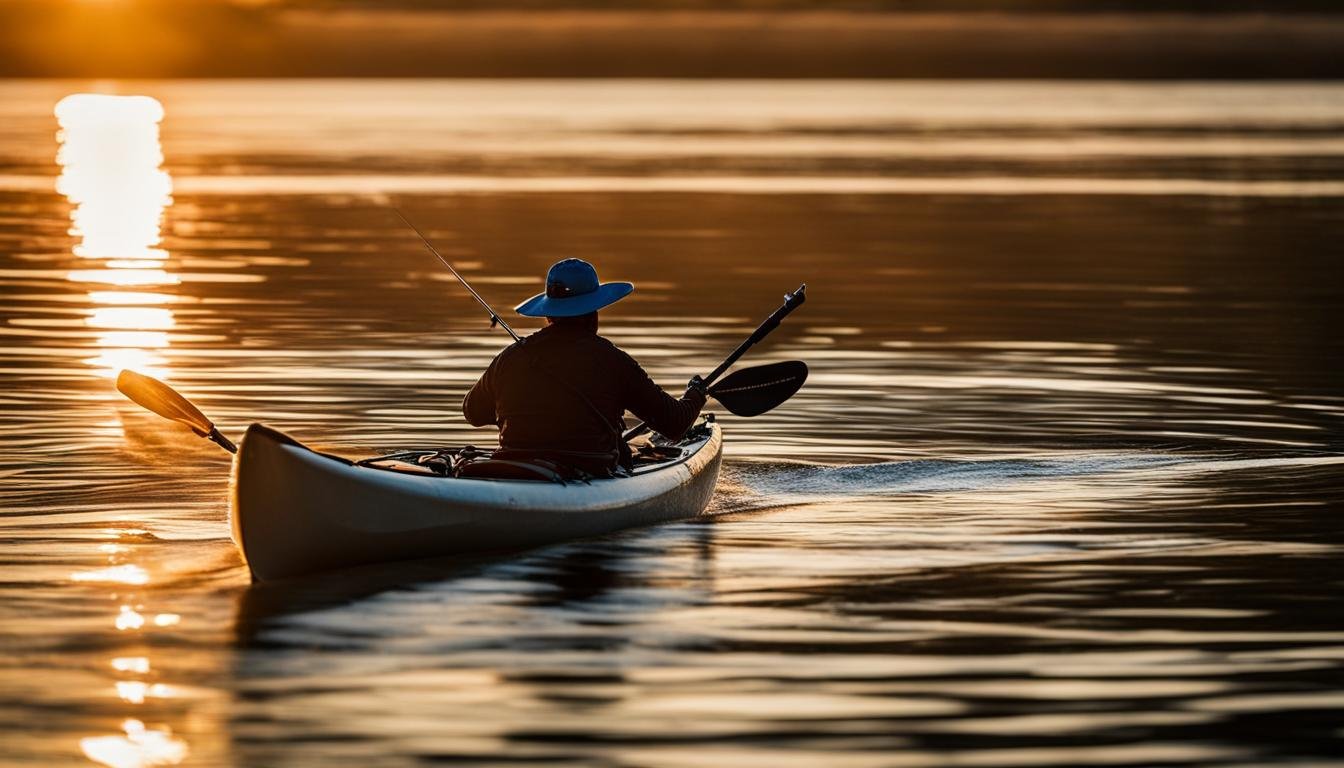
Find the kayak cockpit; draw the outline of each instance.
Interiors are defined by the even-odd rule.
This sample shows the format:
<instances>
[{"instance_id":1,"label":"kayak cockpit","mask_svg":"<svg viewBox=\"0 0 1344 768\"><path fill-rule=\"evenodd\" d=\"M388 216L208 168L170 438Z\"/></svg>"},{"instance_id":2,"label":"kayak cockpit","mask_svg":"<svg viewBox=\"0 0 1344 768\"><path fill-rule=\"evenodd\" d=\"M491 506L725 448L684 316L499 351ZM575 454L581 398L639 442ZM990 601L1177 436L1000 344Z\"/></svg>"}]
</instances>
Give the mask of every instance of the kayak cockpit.
<instances>
[{"instance_id":1,"label":"kayak cockpit","mask_svg":"<svg viewBox=\"0 0 1344 768\"><path fill-rule=\"evenodd\" d=\"M468 445L461 448L408 450L354 462L359 466L400 473L447 478L550 482L560 483L629 477L674 465L692 453L711 437L713 417L709 416L691 429L681 439L674 441L656 435L633 446L633 467L614 466L615 454L549 450L500 449L491 451Z\"/></svg>"}]
</instances>

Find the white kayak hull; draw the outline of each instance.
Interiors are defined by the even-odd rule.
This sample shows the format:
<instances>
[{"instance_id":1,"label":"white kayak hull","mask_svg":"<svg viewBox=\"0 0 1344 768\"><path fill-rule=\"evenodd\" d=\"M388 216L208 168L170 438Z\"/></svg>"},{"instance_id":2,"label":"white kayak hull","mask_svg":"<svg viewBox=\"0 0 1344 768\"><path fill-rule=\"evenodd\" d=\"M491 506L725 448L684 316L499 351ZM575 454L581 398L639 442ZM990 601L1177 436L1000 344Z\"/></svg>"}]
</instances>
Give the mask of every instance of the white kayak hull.
<instances>
[{"instance_id":1,"label":"white kayak hull","mask_svg":"<svg viewBox=\"0 0 1344 768\"><path fill-rule=\"evenodd\" d=\"M256 580L270 580L368 563L516 550L703 514L712 497L722 457L721 427L711 422L706 436L685 446L684 456L675 461L637 470L633 477L561 484L536 481L465 479L405 473L359 465L314 451L275 430L254 423L245 435L234 463L230 511L233 536Z\"/></svg>"}]
</instances>

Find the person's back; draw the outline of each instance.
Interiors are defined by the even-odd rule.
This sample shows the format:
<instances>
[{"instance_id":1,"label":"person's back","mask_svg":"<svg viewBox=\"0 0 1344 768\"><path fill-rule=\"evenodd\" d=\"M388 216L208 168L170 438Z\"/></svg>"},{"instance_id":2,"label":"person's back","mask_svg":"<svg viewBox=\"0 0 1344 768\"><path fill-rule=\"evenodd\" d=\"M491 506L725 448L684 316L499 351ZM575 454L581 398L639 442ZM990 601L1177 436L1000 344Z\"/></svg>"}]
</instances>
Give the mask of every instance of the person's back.
<instances>
[{"instance_id":1,"label":"person's back","mask_svg":"<svg viewBox=\"0 0 1344 768\"><path fill-rule=\"evenodd\" d=\"M680 400L670 397L653 382L634 359L598 334L597 310L618 300L634 289L629 283L598 284L595 270L585 262L570 258L551 267L545 292L516 307L521 315L547 317L549 325L500 353L463 400L463 414L472 425L498 424L502 448L513 449L618 453L621 446L622 416L627 409L662 435L679 438L693 422L706 401L702 388L692 384Z\"/></svg>"}]
</instances>

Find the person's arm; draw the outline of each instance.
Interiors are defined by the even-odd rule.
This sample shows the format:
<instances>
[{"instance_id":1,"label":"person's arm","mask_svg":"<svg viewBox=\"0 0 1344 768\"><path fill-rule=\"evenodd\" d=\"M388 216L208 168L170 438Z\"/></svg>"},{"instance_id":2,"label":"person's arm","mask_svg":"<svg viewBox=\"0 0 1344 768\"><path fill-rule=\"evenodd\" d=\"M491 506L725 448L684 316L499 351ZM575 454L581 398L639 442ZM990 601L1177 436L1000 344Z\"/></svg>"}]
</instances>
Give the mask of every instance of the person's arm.
<instances>
[{"instance_id":1,"label":"person's arm","mask_svg":"<svg viewBox=\"0 0 1344 768\"><path fill-rule=\"evenodd\" d=\"M468 423L474 426L479 427L498 424L499 419L496 410L496 395L494 385L494 375L498 359L496 358L467 393L463 400L462 407L463 414Z\"/></svg>"},{"instance_id":2,"label":"person's arm","mask_svg":"<svg viewBox=\"0 0 1344 768\"><path fill-rule=\"evenodd\" d=\"M706 395L697 387L689 387L680 399L673 398L657 385L634 359L623 353L621 354L626 362L625 379L626 408L655 431L673 440L679 439L695 421L706 401Z\"/></svg>"}]
</instances>

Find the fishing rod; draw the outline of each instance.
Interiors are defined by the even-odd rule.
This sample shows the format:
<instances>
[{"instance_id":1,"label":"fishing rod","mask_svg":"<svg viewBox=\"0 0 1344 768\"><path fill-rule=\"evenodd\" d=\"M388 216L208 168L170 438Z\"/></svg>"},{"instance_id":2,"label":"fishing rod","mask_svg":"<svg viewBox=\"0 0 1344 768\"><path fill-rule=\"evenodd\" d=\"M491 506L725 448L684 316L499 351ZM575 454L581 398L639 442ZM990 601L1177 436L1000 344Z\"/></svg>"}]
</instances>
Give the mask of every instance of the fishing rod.
<instances>
[{"instance_id":1,"label":"fishing rod","mask_svg":"<svg viewBox=\"0 0 1344 768\"><path fill-rule=\"evenodd\" d=\"M753 416L769 411L789 398L801 387L808 374L806 365L800 361L789 361L739 370L717 386L712 386L727 370L753 346L778 327L782 319L806 301L806 284L802 284L797 290L784 296L784 304L774 312L716 368L703 381L706 393L736 415ZM425 235L398 208L392 208L401 220L414 231L426 248L454 275L490 316L492 326L499 325L517 342L521 339L512 329L469 284L445 257L437 251ZM621 434L621 440L629 441L649 428L642 422Z\"/></svg>"},{"instance_id":2,"label":"fishing rod","mask_svg":"<svg viewBox=\"0 0 1344 768\"><path fill-rule=\"evenodd\" d=\"M800 388L807 377L807 367L802 361L786 361L739 370L715 385L720 376L749 349L777 327L782 319L805 301L805 284L785 296L785 303L773 313L703 381L707 393L735 415L751 417L767 412L788 399ZM232 454L239 449L192 403L162 381L128 370L121 370L116 381L117 389L134 402L159 415L190 427L193 432L216 443ZM428 250L442 262L489 314L493 325L501 326L516 342L519 337L433 246L418 228L398 210L393 210L417 234ZM622 434L622 438L628 441L648 429L642 423Z\"/></svg>"},{"instance_id":3,"label":"fishing rod","mask_svg":"<svg viewBox=\"0 0 1344 768\"><path fill-rule=\"evenodd\" d=\"M231 453L237 454L237 446L219 431L211 420L190 401L168 385L154 378L128 370L121 370L116 381L116 388L130 399L145 408L166 418L185 425L198 435L214 442ZM440 260L490 315L492 326L499 325L517 342L521 339L512 329L467 282L446 258L438 252L421 231L400 210L393 208L395 212L416 234L430 252Z\"/></svg>"},{"instance_id":4,"label":"fishing rod","mask_svg":"<svg viewBox=\"0 0 1344 768\"><path fill-rule=\"evenodd\" d=\"M515 342L521 341L519 335L502 319L453 266L431 243L415 224L408 219L399 209L393 207L393 210L405 224L411 228L430 252L457 278L466 289L487 312L490 317L492 327L497 325L507 332Z\"/></svg>"}]
</instances>

